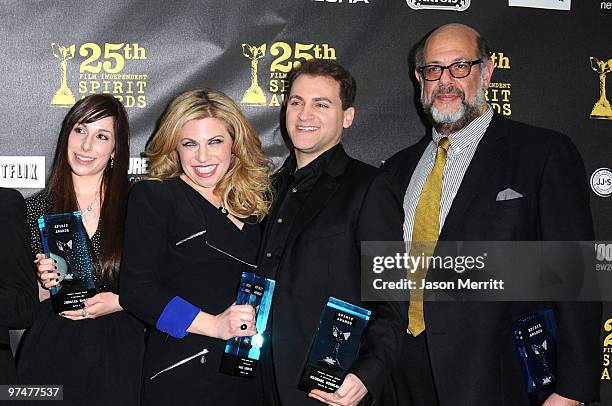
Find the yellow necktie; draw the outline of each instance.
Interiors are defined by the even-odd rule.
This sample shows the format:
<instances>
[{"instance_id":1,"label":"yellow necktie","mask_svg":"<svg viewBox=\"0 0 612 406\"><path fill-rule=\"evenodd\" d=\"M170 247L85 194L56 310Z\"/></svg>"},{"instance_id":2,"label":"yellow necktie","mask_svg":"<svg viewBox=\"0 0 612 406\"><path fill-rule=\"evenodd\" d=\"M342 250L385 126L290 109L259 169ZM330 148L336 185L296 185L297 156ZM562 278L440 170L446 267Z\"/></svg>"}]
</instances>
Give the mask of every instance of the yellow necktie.
<instances>
[{"instance_id":1,"label":"yellow necktie","mask_svg":"<svg viewBox=\"0 0 612 406\"><path fill-rule=\"evenodd\" d=\"M439 141L434 165L424 185L417 205L412 235L410 254L416 256L423 255L427 257L433 254L435 247L435 243L438 239L440 226L440 207L443 172L450 143L449 138L445 137ZM423 311L423 291L419 289L411 289L410 293L409 316L409 324L408 329L413 336L417 336L425 330L425 325ZM421 281L425 279L427 272L427 266L420 267L412 274L407 277L415 281L417 288L421 286Z\"/></svg>"}]
</instances>

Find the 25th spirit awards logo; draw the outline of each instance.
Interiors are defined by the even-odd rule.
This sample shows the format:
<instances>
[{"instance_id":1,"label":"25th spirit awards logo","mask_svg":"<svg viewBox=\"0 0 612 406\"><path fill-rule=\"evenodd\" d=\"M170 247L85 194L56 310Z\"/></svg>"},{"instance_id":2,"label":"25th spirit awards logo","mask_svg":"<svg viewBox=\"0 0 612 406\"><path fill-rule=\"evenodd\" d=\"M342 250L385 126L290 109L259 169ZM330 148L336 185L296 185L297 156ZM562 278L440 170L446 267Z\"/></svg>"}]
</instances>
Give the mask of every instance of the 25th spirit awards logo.
<instances>
[{"instance_id":1,"label":"25th spirit awards logo","mask_svg":"<svg viewBox=\"0 0 612 406\"><path fill-rule=\"evenodd\" d=\"M511 105L511 83L504 81L498 81L496 82L491 82L488 88L485 92L485 96L487 101L497 113L506 116L511 116L512 112ZM510 71L511 67L510 62L510 57L501 52L493 52L491 55L491 60L496 69L494 77L498 75L503 77L503 72Z\"/></svg>"},{"instance_id":2,"label":"25th spirit awards logo","mask_svg":"<svg viewBox=\"0 0 612 406\"><path fill-rule=\"evenodd\" d=\"M55 43L51 43L53 55L59 62L59 86L52 97L50 102L52 106L71 107L76 101L77 97L72 86L76 85L76 93L80 99L93 93L104 93L111 94L119 99L126 108L145 108L147 104L146 95L146 90L148 75L142 72L143 67L138 61L147 59L146 48L136 43L101 43L88 42L80 45L72 44L68 45ZM81 58L78 63L78 74L75 70L77 56Z\"/></svg>"},{"instance_id":3,"label":"25th spirit awards logo","mask_svg":"<svg viewBox=\"0 0 612 406\"><path fill-rule=\"evenodd\" d=\"M313 58L322 59L336 59L336 50L327 43L317 44L289 43L280 41L274 43L268 47L267 44L256 45L246 43L242 44L242 55L250 62L250 84L245 90L241 101L242 105L280 107L285 103L288 86L287 76L290 71L300 65L302 60L308 60ZM262 65L264 70L265 79L261 86L259 82ZM273 58L269 67L265 64L269 59L267 55L267 49ZM267 92L262 87L266 88Z\"/></svg>"},{"instance_id":4,"label":"25th spirit awards logo","mask_svg":"<svg viewBox=\"0 0 612 406\"><path fill-rule=\"evenodd\" d=\"M612 71L612 58L607 61L599 59L595 57L590 57L591 68L599 75L599 89L600 93L599 98L595 103L590 115L590 118L595 119L605 119L612 120L612 107L606 96L606 75Z\"/></svg>"},{"instance_id":5,"label":"25th spirit awards logo","mask_svg":"<svg viewBox=\"0 0 612 406\"><path fill-rule=\"evenodd\" d=\"M406 0L408 6L414 10L429 9L447 10L454 11L465 11L470 5L470 0Z\"/></svg>"},{"instance_id":6,"label":"25th spirit awards logo","mask_svg":"<svg viewBox=\"0 0 612 406\"><path fill-rule=\"evenodd\" d=\"M604 322L603 327L604 331L607 333L602 344L603 361L602 368L601 380L611 380L611 376L610 372L611 366L612 342L612 319L608 319Z\"/></svg>"}]
</instances>

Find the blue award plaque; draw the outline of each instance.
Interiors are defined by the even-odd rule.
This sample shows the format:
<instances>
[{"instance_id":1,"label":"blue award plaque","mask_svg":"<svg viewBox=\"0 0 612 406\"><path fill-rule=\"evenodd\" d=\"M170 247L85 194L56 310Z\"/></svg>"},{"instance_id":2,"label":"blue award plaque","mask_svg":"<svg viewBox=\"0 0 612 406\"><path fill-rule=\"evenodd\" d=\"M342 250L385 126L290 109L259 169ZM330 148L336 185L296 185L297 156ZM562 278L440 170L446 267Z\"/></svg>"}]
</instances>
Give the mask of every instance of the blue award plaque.
<instances>
[{"instance_id":1,"label":"blue award plaque","mask_svg":"<svg viewBox=\"0 0 612 406\"><path fill-rule=\"evenodd\" d=\"M236 304L250 304L256 309L256 329L257 333L251 337L235 337L227 341L221 364L220 371L230 375L246 377L250 378L254 376L257 364L260 357L261 349L264 343L264 334L271 306L273 293L275 285L275 281L252 273L243 272L236 300Z\"/></svg>"},{"instance_id":2,"label":"blue award plaque","mask_svg":"<svg viewBox=\"0 0 612 406\"><path fill-rule=\"evenodd\" d=\"M51 299L54 309L57 313L67 310L82 309L84 300L95 295L96 291L91 258L87 239L82 222L80 210L69 213L43 215L38 220L44 254L49 258L53 258L57 264L57 271L60 275L59 284L51 288Z\"/></svg>"},{"instance_id":3,"label":"blue award plaque","mask_svg":"<svg viewBox=\"0 0 612 406\"><path fill-rule=\"evenodd\" d=\"M328 392L334 392L339 388L353 362L357 358L363 333L371 316L371 311L335 298L330 297L324 310L309 355L308 359L298 386L299 389L308 392L313 389L318 389Z\"/></svg>"},{"instance_id":4,"label":"blue award plaque","mask_svg":"<svg viewBox=\"0 0 612 406\"><path fill-rule=\"evenodd\" d=\"M544 308L525 316L512 323L513 338L521 364L521 368L526 382L529 400L532 405L541 405L549 395L553 393L556 380L556 348L557 326L554 311L549 308Z\"/></svg>"}]
</instances>

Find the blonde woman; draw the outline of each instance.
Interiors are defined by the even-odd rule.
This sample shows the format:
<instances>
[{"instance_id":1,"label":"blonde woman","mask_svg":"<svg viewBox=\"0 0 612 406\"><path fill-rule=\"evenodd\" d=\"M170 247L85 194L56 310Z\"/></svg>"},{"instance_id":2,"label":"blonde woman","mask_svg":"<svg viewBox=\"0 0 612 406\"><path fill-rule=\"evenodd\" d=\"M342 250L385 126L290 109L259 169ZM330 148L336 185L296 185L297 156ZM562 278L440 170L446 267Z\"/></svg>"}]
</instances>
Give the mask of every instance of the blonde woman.
<instances>
[{"instance_id":1,"label":"blonde woman","mask_svg":"<svg viewBox=\"0 0 612 406\"><path fill-rule=\"evenodd\" d=\"M158 129L149 143L146 153L150 160L150 179L135 184L129 199L120 295L121 305L150 325L143 375L143 405L227 405L244 403L257 404L261 394L257 379L249 379L220 374L219 368L226 340L232 337L255 335L255 311L250 305L233 305L242 272L254 272L260 236L259 221L267 214L270 204L270 163L261 149L261 142L239 107L226 94L210 89L197 89L181 94L172 101L163 116Z\"/></svg>"}]
</instances>

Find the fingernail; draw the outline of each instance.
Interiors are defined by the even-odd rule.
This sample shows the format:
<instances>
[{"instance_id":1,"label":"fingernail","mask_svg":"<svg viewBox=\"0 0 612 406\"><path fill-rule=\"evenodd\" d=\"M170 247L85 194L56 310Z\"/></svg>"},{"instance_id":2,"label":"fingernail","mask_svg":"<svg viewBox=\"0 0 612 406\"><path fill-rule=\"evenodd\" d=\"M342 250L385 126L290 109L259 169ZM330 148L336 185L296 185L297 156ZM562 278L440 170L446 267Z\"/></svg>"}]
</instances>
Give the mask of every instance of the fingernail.
<instances>
[{"instance_id":1,"label":"fingernail","mask_svg":"<svg viewBox=\"0 0 612 406\"><path fill-rule=\"evenodd\" d=\"M57 272L57 276L60 277L61 275L61 273L59 272Z\"/></svg>"},{"instance_id":2,"label":"fingernail","mask_svg":"<svg viewBox=\"0 0 612 406\"><path fill-rule=\"evenodd\" d=\"M59 315L61 316L65 316L65 313L64 312L60 312Z\"/></svg>"}]
</instances>

